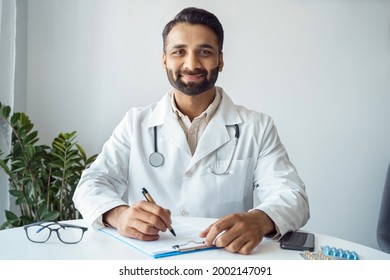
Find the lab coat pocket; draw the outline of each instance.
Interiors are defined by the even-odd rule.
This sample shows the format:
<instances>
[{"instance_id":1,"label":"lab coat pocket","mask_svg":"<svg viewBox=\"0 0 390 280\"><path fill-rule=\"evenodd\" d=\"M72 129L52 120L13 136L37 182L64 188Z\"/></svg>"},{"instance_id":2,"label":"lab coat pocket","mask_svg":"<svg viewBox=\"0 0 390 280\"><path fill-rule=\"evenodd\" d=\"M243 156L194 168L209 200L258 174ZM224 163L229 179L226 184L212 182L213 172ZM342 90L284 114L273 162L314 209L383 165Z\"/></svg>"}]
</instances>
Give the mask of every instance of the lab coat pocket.
<instances>
[{"instance_id":1,"label":"lab coat pocket","mask_svg":"<svg viewBox=\"0 0 390 280\"><path fill-rule=\"evenodd\" d=\"M251 162L252 162L251 158L243 160L233 160L230 166L228 173L223 175L215 175L215 184L217 188L217 202L221 204L243 201L247 197L249 193L252 188L251 177L252 179ZM229 164L229 161L223 161L221 160L217 162L215 173L221 172L225 171Z\"/></svg>"}]
</instances>

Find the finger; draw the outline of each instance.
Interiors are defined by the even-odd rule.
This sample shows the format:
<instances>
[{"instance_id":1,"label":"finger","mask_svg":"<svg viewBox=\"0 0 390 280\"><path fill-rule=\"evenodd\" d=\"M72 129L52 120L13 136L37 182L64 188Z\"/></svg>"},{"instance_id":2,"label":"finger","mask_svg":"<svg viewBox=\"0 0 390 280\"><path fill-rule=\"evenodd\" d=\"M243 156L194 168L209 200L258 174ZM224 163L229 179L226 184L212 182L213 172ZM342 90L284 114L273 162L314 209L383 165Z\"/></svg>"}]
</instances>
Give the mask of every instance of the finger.
<instances>
[{"instance_id":1,"label":"finger","mask_svg":"<svg viewBox=\"0 0 390 280\"><path fill-rule=\"evenodd\" d=\"M164 230L165 226L159 219L158 217L152 217L155 215L145 210L141 203L137 203L128 209L127 213L120 225L117 229L122 235L129 236L133 229L143 234L153 235L157 235L160 230Z\"/></svg>"},{"instance_id":2,"label":"finger","mask_svg":"<svg viewBox=\"0 0 390 280\"><path fill-rule=\"evenodd\" d=\"M169 217L169 224L167 225L171 225L172 223L171 215L171 211L168 209L164 209L168 215Z\"/></svg>"},{"instance_id":3,"label":"finger","mask_svg":"<svg viewBox=\"0 0 390 280\"><path fill-rule=\"evenodd\" d=\"M158 216L152 213L147 213L142 217L141 221L149 226L154 228L159 231L165 232L167 230L167 226L165 222Z\"/></svg>"},{"instance_id":4,"label":"finger","mask_svg":"<svg viewBox=\"0 0 390 280\"><path fill-rule=\"evenodd\" d=\"M128 227L125 232L120 232L120 234L126 237L138 239L137 240L149 241L153 241L159 239L159 235L157 233L155 234L146 234L136 229L137 228Z\"/></svg>"},{"instance_id":5,"label":"finger","mask_svg":"<svg viewBox=\"0 0 390 280\"><path fill-rule=\"evenodd\" d=\"M253 248L254 247L251 247L252 242L244 236L240 235L242 236L239 236L230 241L229 243L224 245L224 249L230 252L237 253L242 253L249 254Z\"/></svg>"},{"instance_id":6,"label":"finger","mask_svg":"<svg viewBox=\"0 0 390 280\"><path fill-rule=\"evenodd\" d=\"M249 241L243 245L239 251L238 252L238 253L247 255L251 253L253 250L258 244L259 243L257 243L252 240Z\"/></svg>"},{"instance_id":7,"label":"finger","mask_svg":"<svg viewBox=\"0 0 390 280\"><path fill-rule=\"evenodd\" d=\"M167 228L167 226L171 224L171 221L170 216L165 209L153 203L151 203L146 201L142 201L138 203L138 209L141 209L142 213L142 215L138 215L139 219L151 225L160 230L165 232Z\"/></svg>"},{"instance_id":8,"label":"finger","mask_svg":"<svg viewBox=\"0 0 390 280\"><path fill-rule=\"evenodd\" d=\"M234 221L227 216L225 216L213 224L212 225L208 232L206 236L206 241L205 239L206 244L210 245L215 243L217 236L221 235L224 232L228 230L232 227L234 226Z\"/></svg>"},{"instance_id":9,"label":"finger","mask_svg":"<svg viewBox=\"0 0 390 280\"><path fill-rule=\"evenodd\" d=\"M149 223L140 220L136 220L134 223L134 228L141 233L147 235L158 235L158 234L160 230Z\"/></svg>"},{"instance_id":10,"label":"finger","mask_svg":"<svg viewBox=\"0 0 390 280\"><path fill-rule=\"evenodd\" d=\"M210 225L203 231L199 233L199 235L201 238L205 238L209 232L211 228L213 225L212 223L211 225Z\"/></svg>"},{"instance_id":11,"label":"finger","mask_svg":"<svg viewBox=\"0 0 390 280\"><path fill-rule=\"evenodd\" d=\"M155 204L154 203L144 202L145 203L144 206L147 207L148 211L149 211L158 217L163 223L166 230L166 227L171 225L172 224L171 217L171 213L169 209L162 208L162 207Z\"/></svg>"},{"instance_id":12,"label":"finger","mask_svg":"<svg viewBox=\"0 0 390 280\"><path fill-rule=\"evenodd\" d=\"M153 240L158 239L158 234L159 230L152 226L146 223L141 220L132 218L134 219L129 219L127 223L122 223L120 227L117 228L118 232L122 235L128 237L140 239L145 240Z\"/></svg>"},{"instance_id":13,"label":"finger","mask_svg":"<svg viewBox=\"0 0 390 280\"><path fill-rule=\"evenodd\" d=\"M218 244L218 245L215 243L224 235L225 235L228 228L226 228L223 224L219 223L216 223L212 225L207 234L205 238L205 243L208 245L214 245L219 246L223 247L223 245L220 241Z\"/></svg>"}]
</instances>

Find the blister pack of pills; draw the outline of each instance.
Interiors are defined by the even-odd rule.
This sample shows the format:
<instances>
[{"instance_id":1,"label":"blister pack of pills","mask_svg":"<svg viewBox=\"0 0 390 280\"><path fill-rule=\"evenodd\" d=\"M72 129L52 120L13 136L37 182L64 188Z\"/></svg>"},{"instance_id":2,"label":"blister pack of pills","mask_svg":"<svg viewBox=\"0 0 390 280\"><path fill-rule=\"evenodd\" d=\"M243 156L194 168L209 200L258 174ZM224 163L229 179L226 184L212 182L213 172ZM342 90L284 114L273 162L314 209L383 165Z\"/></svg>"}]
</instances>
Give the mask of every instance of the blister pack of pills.
<instances>
[{"instance_id":1,"label":"blister pack of pills","mask_svg":"<svg viewBox=\"0 0 390 280\"><path fill-rule=\"evenodd\" d=\"M304 251L301 255L304 259L309 260L359 260L359 258L358 254L354 251L347 250L339 248L331 247L327 245L322 247L321 246L321 250L317 252Z\"/></svg>"}]
</instances>

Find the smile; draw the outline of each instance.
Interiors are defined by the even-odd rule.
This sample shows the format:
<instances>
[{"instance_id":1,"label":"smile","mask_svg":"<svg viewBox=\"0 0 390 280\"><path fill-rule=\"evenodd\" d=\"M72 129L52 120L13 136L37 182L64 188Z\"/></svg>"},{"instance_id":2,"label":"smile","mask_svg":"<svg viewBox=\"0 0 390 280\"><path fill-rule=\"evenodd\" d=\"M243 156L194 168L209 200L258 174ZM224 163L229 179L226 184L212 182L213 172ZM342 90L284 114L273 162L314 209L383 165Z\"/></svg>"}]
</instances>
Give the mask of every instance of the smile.
<instances>
[{"instance_id":1,"label":"smile","mask_svg":"<svg viewBox=\"0 0 390 280\"><path fill-rule=\"evenodd\" d=\"M198 81L202 79L203 79L204 75L202 74L190 75L186 74L182 74L181 77L186 80L189 81Z\"/></svg>"}]
</instances>

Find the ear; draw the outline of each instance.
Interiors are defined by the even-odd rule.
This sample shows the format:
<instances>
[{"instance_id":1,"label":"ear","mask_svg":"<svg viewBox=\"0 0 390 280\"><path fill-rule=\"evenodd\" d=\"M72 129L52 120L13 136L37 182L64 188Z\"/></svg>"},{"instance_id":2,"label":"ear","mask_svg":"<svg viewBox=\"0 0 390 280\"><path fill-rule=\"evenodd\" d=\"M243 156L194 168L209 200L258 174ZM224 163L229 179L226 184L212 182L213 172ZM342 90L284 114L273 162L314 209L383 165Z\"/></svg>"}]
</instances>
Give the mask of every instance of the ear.
<instances>
[{"instance_id":1,"label":"ear","mask_svg":"<svg viewBox=\"0 0 390 280\"><path fill-rule=\"evenodd\" d=\"M218 68L219 72L222 72L224 65L223 55L222 51L219 55L219 64Z\"/></svg>"},{"instance_id":2,"label":"ear","mask_svg":"<svg viewBox=\"0 0 390 280\"><path fill-rule=\"evenodd\" d=\"M165 52L163 52L162 57L162 65L164 69L167 69L166 60L166 56Z\"/></svg>"}]
</instances>

